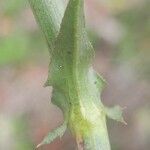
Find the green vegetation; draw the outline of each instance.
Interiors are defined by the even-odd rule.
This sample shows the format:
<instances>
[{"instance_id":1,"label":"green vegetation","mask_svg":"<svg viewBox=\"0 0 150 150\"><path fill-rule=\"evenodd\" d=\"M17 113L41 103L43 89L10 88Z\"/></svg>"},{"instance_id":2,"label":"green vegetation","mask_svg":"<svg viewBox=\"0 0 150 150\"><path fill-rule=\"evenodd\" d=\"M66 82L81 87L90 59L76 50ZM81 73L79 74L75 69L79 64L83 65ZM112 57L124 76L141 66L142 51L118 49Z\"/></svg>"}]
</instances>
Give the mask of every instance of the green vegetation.
<instances>
[{"instance_id":1,"label":"green vegetation","mask_svg":"<svg viewBox=\"0 0 150 150\"><path fill-rule=\"evenodd\" d=\"M92 46L87 36L87 33L85 28L84 7L84 0L70 0L68 3L61 25L60 26L60 21L63 13L56 2L52 0L40 1L42 0L29 0L34 13L38 22L46 37L48 44L49 44L51 60L49 68L49 76L45 86L53 86L53 91L52 102L59 107L62 111L64 115L64 124L49 134L38 147L44 144L50 143L58 136L62 136L62 135L67 127L71 130L72 134L76 137L78 149L93 150L110 150L109 140L108 137L106 123L106 116L119 121L124 122L122 116L122 109L118 106L110 109L105 107L100 100L100 93L102 90L105 82L93 69L91 64L94 57L94 51Z\"/></svg>"},{"instance_id":2,"label":"green vegetation","mask_svg":"<svg viewBox=\"0 0 150 150\"><path fill-rule=\"evenodd\" d=\"M110 133L111 148L115 150L126 149L149 149L149 129L147 116L149 116L149 104L150 58L149 60L150 52L150 22L149 15L150 5L149 0L142 0L129 2L125 0L102 2L98 0L92 1L87 1L91 15L93 10L92 6L94 6L94 11L98 11L94 18L90 20L93 24L96 17L99 29L87 31L96 50L96 60L93 62L96 69L106 75L106 77L110 84L108 84L106 90L102 96L108 105L119 102L123 106L128 106L126 116L126 120L130 123L127 127L123 128L112 121L108 121L108 125ZM64 27L60 26L63 19L66 6L63 5L62 0L30 0L37 21L46 37L49 47L50 56L48 55L47 46L40 31L35 24L28 2L23 0L0 0L0 74L1 78L0 95L1 114L7 112L6 107L12 106L17 107L14 96L19 94L17 87L24 90L24 84L22 80L30 79L34 79L35 73L39 75L44 74L46 65L49 59L54 61L53 57L61 60L59 55L53 53L54 57L52 55L52 51L58 51L59 46L67 47L62 50L65 61L61 62L60 69L64 69L64 62L68 68L74 69L72 59L73 54L69 52L70 58L65 51L70 45L72 38L75 42L74 34L68 34L66 44L59 43L58 40L63 41L66 34L63 34L61 40L58 36L60 29L64 31L65 26L75 24L73 18L73 12L67 20L72 20L72 24L65 23ZM8 118L5 115L0 124L1 125L0 144L0 149L10 149L6 147L9 146L13 149L34 149L35 145L41 138L48 128L53 128L54 122L49 124L45 127L39 117L34 117L33 113L37 114L37 116L46 111L39 111L39 114L34 112L35 105L28 109L21 109L22 112L18 121L13 113ZM48 144L56 138L62 136L67 128L74 130L74 128L78 130L79 126L86 126L80 129L85 132L90 129L89 121L82 121L82 114L79 107L73 107L76 111L72 111L73 116L65 111L72 110L70 106L65 106L72 100L64 98L64 93L76 95L68 90L64 84L59 93L53 79L52 74L56 78L55 74L51 72L53 62L49 69L49 76L47 84L51 84L54 88L52 102L62 108L65 107L64 115L64 122L59 127L48 134L41 144ZM96 108L100 111L104 112L104 119L106 115L117 120L121 118L121 113L115 113L121 111L119 106L109 109L103 106L102 110L96 103ZM87 99L90 104L96 102L89 95L97 93L98 97L101 95L103 87L95 91L92 87L92 91L86 92L88 88L91 88L91 83L89 87L89 80L85 83L84 79L78 79L80 86L88 87L85 91ZM121 34L120 39L113 44L104 37L103 34L112 34L112 32L108 33L113 27L115 23L117 29L114 34ZM76 84L71 84L73 76L68 70L67 73L56 77L60 78L67 76L68 79L63 78L64 82L69 81L71 88ZM28 95L26 89L22 95L25 100L21 102L23 107L26 99L30 99L32 105L35 94ZM109 31L101 34L102 28L108 22ZM40 123L36 126L39 130L35 131L35 127L27 124L35 124L35 120ZM32 90L35 91L41 86L41 82L36 88L31 84ZM83 77L86 80L89 76L88 70ZM8 131L13 129L13 135L6 135ZM100 76L100 83L98 87L104 85ZM57 145L57 142L48 146L50 148ZM37 97L43 104L43 97ZM83 142L82 137L78 137L77 140ZM27 119L22 116L27 113ZM94 132L90 138L95 138ZM71 47L70 51L77 51ZM92 55L93 51L91 47L90 54ZM92 66L93 57L89 66ZM89 113L92 110L88 110L85 114ZM66 150L68 145L64 144ZM121 139L128 139L129 145L126 140ZM22 76L28 74L27 77ZM43 13L38 13L38 10ZM75 125L78 121L78 126ZM99 97L97 99L99 104ZM77 134L73 132L74 136ZM65 142L66 135L63 142ZM140 136L144 137L139 139ZM104 22L101 19L101 15ZM32 108L32 114L30 111ZM86 40L88 40L86 35ZM83 58L83 63L85 62ZM42 95L42 90L40 94ZM90 108L86 106L85 108ZM91 116L90 114L87 118Z\"/></svg>"}]
</instances>

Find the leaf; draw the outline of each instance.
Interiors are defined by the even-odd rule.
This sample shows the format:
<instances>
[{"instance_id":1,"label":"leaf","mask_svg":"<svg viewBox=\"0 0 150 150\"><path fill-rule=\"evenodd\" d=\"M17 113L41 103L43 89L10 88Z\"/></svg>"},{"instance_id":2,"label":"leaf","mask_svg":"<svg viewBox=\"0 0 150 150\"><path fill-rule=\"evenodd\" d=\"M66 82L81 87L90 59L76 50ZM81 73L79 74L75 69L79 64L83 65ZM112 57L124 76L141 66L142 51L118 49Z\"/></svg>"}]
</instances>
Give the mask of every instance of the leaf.
<instances>
[{"instance_id":1,"label":"leaf","mask_svg":"<svg viewBox=\"0 0 150 150\"><path fill-rule=\"evenodd\" d=\"M61 138L65 132L67 128L67 122L65 121L61 126L55 129L47 135L39 145L37 145L37 149L38 148L43 145L48 144L49 144L58 137L60 137Z\"/></svg>"},{"instance_id":2,"label":"leaf","mask_svg":"<svg viewBox=\"0 0 150 150\"><path fill-rule=\"evenodd\" d=\"M53 89L51 101L52 101L52 103L59 107L63 112L64 113L64 117L67 121L68 119L69 111L69 107L65 96L60 92L58 91L60 90L54 89Z\"/></svg>"},{"instance_id":3,"label":"leaf","mask_svg":"<svg viewBox=\"0 0 150 150\"><path fill-rule=\"evenodd\" d=\"M83 96L85 96L87 92L92 94L93 95L97 94L97 90L99 94L99 92L97 86L96 84L95 86L95 81L99 80L96 75L95 71L92 69L91 65L94 55L94 51L92 46L87 36L87 34L85 28L84 16L83 7L83 0L70 0L67 7L61 26L60 31L58 35L54 44L55 45L52 54L49 72L48 82L47 84L52 86L57 89L59 89L59 92L66 96L66 100L68 100L68 104L70 102L76 101L79 102L80 98L76 96L79 95L79 90L83 91L85 95ZM86 87L88 91L85 91L81 88L83 88ZM103 80L99 81L97 82L103 82L101 81ZM96 90L93 92L91 91Z\"/></svg>"},{"instance_id":4,"label":"leaf","mask_svg":"<svg viewBox=\"0 0 150 150\"><path fill-rule=\"evenodd\" d=\"M105 111L108 117L114 120L121 122L125 124L128 124L124 121L123 117L122 112L123 114L123 109L119 106L115 106L111 108L109 108L105 107Z\"/></svg>"},{"instance_id":5,"label":"leaf","mask_svg":"<svg viewBox=\"0 0 150 150\"><path fill-rule=\"evenodd\" d=\"M105 87L106 83L105 79L100 75L97 73L96 72L97 80L99 82L96 82L100 91L101 92L103 91L101 90Z\"/></svg>"}]
</instances>

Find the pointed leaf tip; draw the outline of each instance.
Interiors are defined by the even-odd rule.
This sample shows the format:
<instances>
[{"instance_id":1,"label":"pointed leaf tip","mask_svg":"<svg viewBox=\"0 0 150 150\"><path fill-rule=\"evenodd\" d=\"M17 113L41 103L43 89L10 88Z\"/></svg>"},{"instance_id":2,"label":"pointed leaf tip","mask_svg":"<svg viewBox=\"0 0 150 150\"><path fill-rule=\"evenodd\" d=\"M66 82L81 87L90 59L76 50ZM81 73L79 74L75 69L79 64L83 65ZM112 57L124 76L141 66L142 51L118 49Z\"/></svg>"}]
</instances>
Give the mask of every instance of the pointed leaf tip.
<instances>
[{"instance_id":1,"label":"pointed leaf tip","mask_svg":"<svg viewBox=\"0 0 150 150\"><path fill-rule=\"evenodd\" d=\"M123 114L122 116L123 112L123 109L125 108L121 108L121 107L117 105L118 106L115 106L111 108L105 107L105 112L108 117L114 120L124 123L126 126L127 124L123 118Z\"/></svg>"},{"instance_id":2,"label":"pointed leaf tip","mask_svg":"<svg viewBox=\"0 0 150 150\"><path fill-rule=\"evenodd\" d=\"M61 126L55 129L46 136L41 143L37 145L36 149L37 149L42 146L46 144L50 144L52 142L58 137L62 137L64 134L67 128L67 125L66 120Z\"/></svg>"}]
</instances>

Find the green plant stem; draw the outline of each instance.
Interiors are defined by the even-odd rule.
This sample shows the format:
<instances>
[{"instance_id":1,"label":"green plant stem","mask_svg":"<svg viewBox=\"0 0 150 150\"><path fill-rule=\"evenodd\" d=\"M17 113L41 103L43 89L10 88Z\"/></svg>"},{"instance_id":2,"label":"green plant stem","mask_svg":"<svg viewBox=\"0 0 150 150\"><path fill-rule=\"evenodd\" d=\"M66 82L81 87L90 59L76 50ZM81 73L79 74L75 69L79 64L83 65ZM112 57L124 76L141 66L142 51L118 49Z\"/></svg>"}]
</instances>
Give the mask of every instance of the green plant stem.
<instances>
[{"instance_id":1,"label":"green plant stem","mask_svg":"<svg viewBox=\"0 0 150 150\"><path fill-rule=\"evenodd\" d=\"M84 8L84 0L70 0L65 11L62 3L61 5L61 0L29 0L31 6L34 13L35 17L43 32L47 40L50 49L51 59L49 75L47 83L48 86L53 86L53 91L52 102L56 105L63 111L65 120L63 125L58 128L49 134L39 145L47 144L53 141L56 137L61 136L65 131L67 127L71 130L76 139L78 147L78 150L110 150L110 146L109 141L106 124L106 116L119 121L123 121L122 116L122 112L120 107L106 108L102 103L100 99L100 92L102 92L103 87L104 83L103 79L94 71L91 65L94 57L94 51L92 46L87 36L85 27Z\"/></svg>"},{"instance_id":2,"label":"green plant stem","mask_svg":"<svg viewBox=\"0 0 150 150\"><path fill-rule=\"evenodd\" d=\"M92 123L91 128L90 130L89 128L89 132L85 132L85 135L84 133L80 136L76 136L77 140L76 138L78 149L79 150L108 150L112 149L110 147L108 135L107 130L105 116L104 116L100 118L102 119L101 120L99 119L97 120L97 124L93 125Z\"/></svg>"},{"instance_id":3,"label":"green plant stem","mask_svg":"<svg viewBox=\"0 0 150 150\"><path fill-rule=\"evenodd\" d=\"M101 108L101 104L99 98L100 97L96 98L98 103L93 102L91 98L94 94L91 94L88 96L90 90L89 85L91 83L85 83L89 81L88 77L84 79L74 84L79 84L77 85L79 89L78 93L76 93L76 86L70 81L73 84L69 86L72 90L72 94L68 92L70 98L73 103L69 111L70 111L69 118L69 127L75 136L76 136L78 145L78 149L89 150L110 150L109 141L107 133L106 122L106 116ZM64 11L64 7L61 6L60 0L29 0L31 6L34 13L35 17L43 32L44 33L51 51L53 50L53 43L57 35L60 28L61 21L63 17ZM82 29L82 25L84 25L84 21L82 17L80 15L80 10L82 13L83 12L82 7L83 4L77 4L82 2L82 0L76 0L77 6L69 10L69 8L68 7L69 12L71 10L73 14L72 19L73 20L77 20L77 24L78 23L78 19L81 20L81 29ZM76 97L76 95L80 95L80 99L76 102L74 101L74 97ZM67 35L69 31L66 31L70 29L66 29L65 34ZM83 98L82 104L79 104L79 101L82 100ZM71 45L72 40L74 44L73 38L70 43L68 38L68 41ZM99 93L99 91L95 91L95 93ZM75 95L71 98L70 95ZM83 114L83 108L84 109L84 113L86 114ZM81 32L81 37L82 35L82 31ZM68 80L72 80L73 79L68 79ZM72 21L70 20L70 22L74 22ZM71 28L73 27L69 27L67 28ZM64 45L60 45L61 47ZM72 7L74 6L69 6Z\"/></svg>"},{"instance_id":4,"label":"green plant stem","mask_svg":"<svg viewBox=\"0 0 150 150\"><path fill-rule=\"evenodd\" d=\"M54 40L56 37L59 31L61 22L64 14L65 9L64 2L63 4L62 0L28 0L32 9L33 12L36 20L44 34L50 49L50 52L53 48L53 44Z\"/></svg>"},{"instance_id":5,"label":"green plant stem","mask_svg":"<svg viewBox=\"0 0 150 150\"><path fill-rule=\"evenodd\" d=\"M103 127L101 128L98 126L93 128L89 135L85 136L84 139L84 150L110 150L109 138L108 137L106 123L105 121L101 121L101 123Z\"/></svg>"}]
</instances>

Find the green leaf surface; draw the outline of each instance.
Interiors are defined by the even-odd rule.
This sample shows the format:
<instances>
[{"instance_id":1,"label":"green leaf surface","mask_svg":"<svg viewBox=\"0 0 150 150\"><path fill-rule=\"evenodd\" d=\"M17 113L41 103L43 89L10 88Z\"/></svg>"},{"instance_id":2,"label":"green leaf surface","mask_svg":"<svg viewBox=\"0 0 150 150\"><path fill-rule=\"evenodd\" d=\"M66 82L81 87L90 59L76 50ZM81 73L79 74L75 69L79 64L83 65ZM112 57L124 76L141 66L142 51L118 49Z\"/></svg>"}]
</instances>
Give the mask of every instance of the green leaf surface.
<instances>
[{"instance_id":1,"label":"green leaf surface","mask_svg":"<svg viewBox=\"0 0 150 150\"><path fill-rule=\"evenodd\" d=\"M61 26L60 31L55 41L54 45L54 49L52 52L51 57L51 61L49 69L49 75L47 83L47 85L51 85L55 88L60 92L66 97L66 101L68 101L68 105L74 103L79 104L81 100L83 100L87 99L86 102L88 102L88 99L93 97L96 98L92 100L94 100L98 99L97 103L99 100L99 90L101 90L97 87L102 87L103 83L103 81L99 75L93 70L91 65L94 55L94 51L92 46L88 39L85 27L83 8L83 0L70 0L69 4L68 4ZM90 97L85 98L88 94Z\"/></svg>"},{"instance_id":2,"label":"green leaf surface","mask_svg":"<svg viewBox=\"0 0 150 150\"><path fill-rule=\"evenodd\" d=\"M67 128L67 122L65 121L61 126L55 129L48 134L38 146L37 144L37 148L38 148L43 145L48 144L52 142L58 137L60 137L61 138L65 132Z\"/></svg>"},{"instance_id":3,"label":"green leaf surface","mask_svg":"<svg viewBox=\"0 0 150 150\"><path fill-rule=\"evenodd\" d=\"M83 10L84 5L83 0L70 0L66 9L59 33L54 43L54 48L51 54L51 61L49 69L49 75L47 85L53 86L54 89L53 96L56 99L52 99L53 103L60 107L64 113L64 114L68 114L69 122L69 127L73 133L77 136L81 136L81 135L85 136L96 126L100 126L97 132L101 132L98 140L102 140L101 144L99 144L109 150L109 141L108 143L107 129L105 125L105 116L103 112L103 105L100 100L100 92L102 89L104 84L104 80L93 70L92 65L92 61L94 57L94 50L87 36L85 27L84 8ZM94 143L94 141L89 143L88 139L87 145L94 148L93 150L97 147ZM104 136L100 135L104 133ZM106 132L103 132L104 129Z\"/></svg>"},{"instance_id":4,"label":"green leaf surface","mask_svg":"<svg viewBox=\"0 0 150 150\"><path fill-rule=\"evenodd\" d=\"M111 108L105 107L105 111L107 115L109 118L123 123L126 124L126 122L124 121L122 113L123 113L123 108L122 108L119 106L115 106Z\"/></svg>"}]
</instances>

